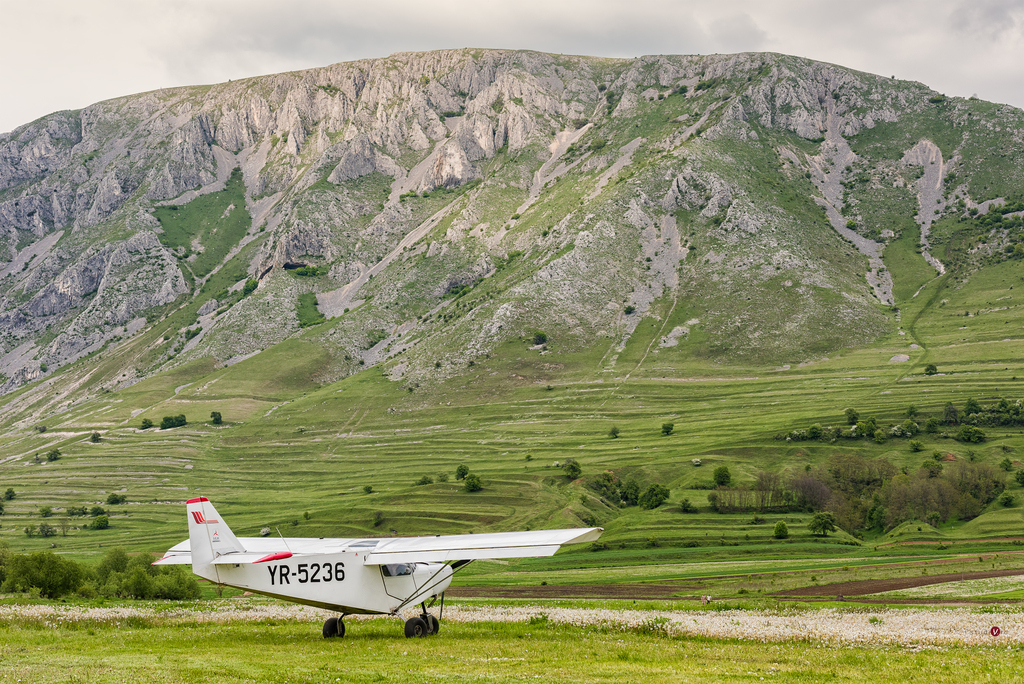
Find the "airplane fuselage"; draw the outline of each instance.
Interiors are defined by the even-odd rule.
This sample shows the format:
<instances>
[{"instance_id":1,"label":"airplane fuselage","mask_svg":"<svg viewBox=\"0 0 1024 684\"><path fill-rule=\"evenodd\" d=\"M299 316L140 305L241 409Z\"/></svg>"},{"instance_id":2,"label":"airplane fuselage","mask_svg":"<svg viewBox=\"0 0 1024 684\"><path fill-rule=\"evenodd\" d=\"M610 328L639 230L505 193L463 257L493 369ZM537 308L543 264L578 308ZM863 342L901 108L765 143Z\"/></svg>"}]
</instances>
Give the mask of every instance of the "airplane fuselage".
<instances>
[{"instance_id":1,"label":"airplane fuselage","mask_svg":"<svg viewBox=\"0 0 1024 684\"><path fill-rule=\"evenodd\" d=\"M194 566L192 572L213 582L274 597L348 614L371 613L394 613L400 606L419 603L445 591L451 582L452 570L448 565L441 563L402 564L400 568L405 574L388 575L388 571L396 566L364 565L364 552L336 552L322 555L294 557L258 563Z\"/></svg>"}]
</instances>

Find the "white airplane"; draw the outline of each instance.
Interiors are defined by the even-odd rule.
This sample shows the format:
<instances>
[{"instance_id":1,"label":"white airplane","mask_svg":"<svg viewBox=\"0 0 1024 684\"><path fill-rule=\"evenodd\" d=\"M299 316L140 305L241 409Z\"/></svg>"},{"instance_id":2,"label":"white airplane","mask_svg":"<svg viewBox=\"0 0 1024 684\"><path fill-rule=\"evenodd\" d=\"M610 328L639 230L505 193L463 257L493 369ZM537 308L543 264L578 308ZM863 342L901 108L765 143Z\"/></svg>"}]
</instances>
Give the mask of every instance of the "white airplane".
<instances>
[{"instance_id":1,"label":"white airplane","mask_svg":"<svg viewBox=\"0 0 1024 684\"><path fill-rule=\"evenodd\" d=\"M352 614L397 614L408 605L420 604L421 613L405 622L405 636L420 637L439 632L440 622L427 610L440 599L440 612L443 616L444 594L456 571L477 559L552 556L562 545L590 542L599 539L603 528L570 529L424 537L363 539L261 538L237 538L205 496L186 501L189 538L170 549L155 565L191 564L193 573L209 581L277 598L339 612L340 616L327 619L323 627L324 638L345 636L344 616Z\"/></svg>"}]
</instances>

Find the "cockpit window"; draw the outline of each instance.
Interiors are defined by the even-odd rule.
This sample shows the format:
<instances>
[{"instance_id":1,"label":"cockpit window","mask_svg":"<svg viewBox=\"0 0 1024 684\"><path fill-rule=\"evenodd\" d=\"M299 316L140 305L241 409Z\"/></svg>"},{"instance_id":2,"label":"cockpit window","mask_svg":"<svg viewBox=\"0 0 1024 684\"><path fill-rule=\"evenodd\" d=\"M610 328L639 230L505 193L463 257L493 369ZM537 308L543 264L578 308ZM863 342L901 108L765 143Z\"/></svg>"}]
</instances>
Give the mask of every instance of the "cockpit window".
<instances>
[{"instance_id":1,"label":"cockpit window","mask_svg":"<svg viewBox=\"0 0 1024 684\"><path fill-rule=\"evenodd\" d=\"M384 576L389 577L393 577L404 576L413 574L414 568L414 564L386 564L382 566Z\"/></svg>"}]
</instances>

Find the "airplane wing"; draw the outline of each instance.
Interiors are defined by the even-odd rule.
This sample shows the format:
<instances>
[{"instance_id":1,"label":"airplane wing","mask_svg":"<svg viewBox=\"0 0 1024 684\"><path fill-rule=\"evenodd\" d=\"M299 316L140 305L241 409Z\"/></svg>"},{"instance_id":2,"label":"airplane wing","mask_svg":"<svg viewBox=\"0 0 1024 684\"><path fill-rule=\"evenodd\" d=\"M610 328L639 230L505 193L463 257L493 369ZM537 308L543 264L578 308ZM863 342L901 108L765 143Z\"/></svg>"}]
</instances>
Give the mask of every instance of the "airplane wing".
<instances>
[{"instance_id":1,"label":"airplane wing","mask_svg":"<svg viewBox=\"0 0 1024 684\"><path fill-rule=\"evenodd\" d=\"M466 535L400 538L382 540L366 554L364 565L377 565L412 562L439 562L465 560L549 556L554 554L562 545L590 542L599 539L603 528L583 528Z\"/></svg>"}]
</instances>

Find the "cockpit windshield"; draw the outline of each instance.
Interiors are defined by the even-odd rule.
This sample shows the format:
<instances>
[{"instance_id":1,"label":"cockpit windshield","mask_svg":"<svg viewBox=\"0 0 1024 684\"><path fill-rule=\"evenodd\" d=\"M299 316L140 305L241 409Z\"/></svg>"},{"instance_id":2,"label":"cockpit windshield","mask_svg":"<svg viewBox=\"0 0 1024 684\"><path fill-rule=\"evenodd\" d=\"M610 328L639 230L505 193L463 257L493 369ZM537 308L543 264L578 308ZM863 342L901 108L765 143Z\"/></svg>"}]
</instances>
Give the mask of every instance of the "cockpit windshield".
<instances>
[{"instance_id":1,"label":"cockpit windshield","mask_svg":"<svg viewBox=\"0 0 1024 684\"><path fill-rule=\"evenodd\" d=\"M415 568L415 564L406 563L402 564L386 564L382 566L382 570L385 577L393 577L404 576L413 574Z\"/></svg>"}]
</instances>

